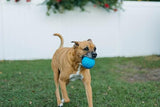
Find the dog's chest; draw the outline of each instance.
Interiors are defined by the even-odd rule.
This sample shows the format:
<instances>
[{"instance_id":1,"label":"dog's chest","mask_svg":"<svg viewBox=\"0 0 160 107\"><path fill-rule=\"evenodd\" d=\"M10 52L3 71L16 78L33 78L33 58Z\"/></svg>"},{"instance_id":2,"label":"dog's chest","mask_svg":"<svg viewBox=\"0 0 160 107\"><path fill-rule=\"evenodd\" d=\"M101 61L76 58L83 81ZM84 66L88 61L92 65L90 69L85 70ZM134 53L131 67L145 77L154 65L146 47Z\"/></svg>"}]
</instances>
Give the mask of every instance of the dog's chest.
<instances>
[{"instance_id":1,"label":"dog's chest","mask_svg":"<svg viewBox=\"0 0 160 107\"><path fill-rule=\"evenodd\" d=\"M81 73L80 75L81 67L81 62L78 67L78 69L76 73L77 74L70 74L69 80L72 81L78 80L82 80L83 79L83 75Z\"/></svg>"},{"instance_id":2,"label":"dog's chest","mask_svg":"<svg viewBox=\"0 0 160 107\"><path fill-rule=\"evenodd\" d=\"M77 74L71 74L69 79L71 80L69 81L82 80L83 79L83 75L81 74L75 73Z\"/></svg>"}]
</instances>

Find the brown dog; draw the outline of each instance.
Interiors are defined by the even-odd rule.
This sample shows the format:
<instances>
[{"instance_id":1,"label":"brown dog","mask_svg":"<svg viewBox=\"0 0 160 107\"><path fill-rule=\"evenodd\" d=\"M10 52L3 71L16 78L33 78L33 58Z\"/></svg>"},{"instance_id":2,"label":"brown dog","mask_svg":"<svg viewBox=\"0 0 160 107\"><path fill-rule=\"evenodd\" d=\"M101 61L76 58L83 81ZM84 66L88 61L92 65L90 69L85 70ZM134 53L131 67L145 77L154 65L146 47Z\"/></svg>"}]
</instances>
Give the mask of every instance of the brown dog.
<instances>
[{"instance_id":1,"label":"brown dog","mask_svg":"<svg viewBox=\"0 0 160 107\"><path fill-rule=\"evenodd\" d=\"M56 88L55 95L56 93L57 102L58 106L61 107L63 106L63 102L67 103L71 101L70 100L67 93L66 86L69 82L71 80L69 75L76 74L77 71L80 65L78 64L81 63L82 56L88 56L94 58L96 58L97 54L96 52L96 48L91 39L89 39L86 41L82 41L80 42L76 41L72 41L73 44L74 42L74 46L70 48L66 47L63 47L63 43L64 43L63 37L59 34L53 34L61 39L61 44L59 48L60 49L57 49L52 59L51 65L54 72L54 79ZM92 96L91 79L90 70L85 68L82 66L80 70L80 75L84 76L82 80L85 87L88 103L89 107L93 107L92 100ZM61 99L59 91L59 84L60 84L62 95L62 101Z\"/></svg>"}]
</instances>

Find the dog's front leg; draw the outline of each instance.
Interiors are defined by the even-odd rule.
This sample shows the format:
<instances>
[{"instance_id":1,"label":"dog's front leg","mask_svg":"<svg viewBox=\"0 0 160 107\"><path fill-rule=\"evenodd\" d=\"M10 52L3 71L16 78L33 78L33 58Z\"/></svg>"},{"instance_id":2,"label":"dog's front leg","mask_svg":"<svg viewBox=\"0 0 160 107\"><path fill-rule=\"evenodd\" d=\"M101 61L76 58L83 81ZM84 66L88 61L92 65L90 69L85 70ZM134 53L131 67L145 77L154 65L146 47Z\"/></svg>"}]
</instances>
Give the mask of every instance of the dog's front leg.
<instances>
[{"instance_id":1,"label":"dog's front leg","mask_svg":"<svg viewBox=\"0 0 160 107\"><path fill-rule=\"evenodd\" d=\"M93 107L92 98L92 91L91 84L89 82L85 82L84 80L84 84L86 92L88 103L89 107Z\"/></svg>"},{"instance_id":2,"label":"dog's front leg","mask_svg":"<svg viewBox=\"0 0 160 107\"><path fill-rule=\"evenodd\" d=\"M87 71L85 71L87 72L83 74L84 76L83 83L85 87L87 98L88 102L88 106L91 107L93 107L92 98L92 91L91 82L91 78L89 70Z\"/></svg>"},{"instance_id":3,"label":"dog's front leg","mask_svg":"<svg viewBox=\"0 0 160 107\"><path fill-rule=\"evenodd\" d=\"M62 98L63 98L65 103L66 103L70 102L70 98L69 100L66 88L66 82L60 79L59 81L61 89L62 94Z\"/></svg>"}]
</instances>

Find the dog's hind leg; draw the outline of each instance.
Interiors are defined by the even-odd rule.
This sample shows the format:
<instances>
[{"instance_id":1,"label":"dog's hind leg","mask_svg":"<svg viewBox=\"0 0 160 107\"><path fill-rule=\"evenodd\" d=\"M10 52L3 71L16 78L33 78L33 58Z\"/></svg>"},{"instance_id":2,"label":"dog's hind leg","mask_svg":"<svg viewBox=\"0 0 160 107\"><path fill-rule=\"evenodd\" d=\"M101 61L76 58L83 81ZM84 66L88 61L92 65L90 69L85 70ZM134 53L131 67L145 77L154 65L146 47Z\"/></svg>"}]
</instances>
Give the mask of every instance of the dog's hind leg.
<instances>
[{"instance_id":1,"label":"dog's hind leg","mask_svg":"<svg viewBox=\"0 0 160 107\"><path fill-rule=\"evenodd\" d=\"M54 80L56 89L55 93L57 100L57 105L59 106L61 104L61 100L59 90L59 79L60 71L57 69L59 68L57 68L52 65L52 68L54 72Z\"/></svg>"}]
</instances>

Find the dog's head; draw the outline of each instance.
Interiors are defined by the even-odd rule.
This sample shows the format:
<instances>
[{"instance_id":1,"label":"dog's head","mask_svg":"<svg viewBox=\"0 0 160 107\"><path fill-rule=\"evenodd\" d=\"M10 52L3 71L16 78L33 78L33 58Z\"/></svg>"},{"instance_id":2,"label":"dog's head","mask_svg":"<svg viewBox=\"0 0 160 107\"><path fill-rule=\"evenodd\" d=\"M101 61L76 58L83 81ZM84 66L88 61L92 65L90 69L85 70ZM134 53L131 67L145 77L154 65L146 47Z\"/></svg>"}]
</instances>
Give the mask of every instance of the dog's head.
<instances>
[{"instance_id":1,"label":"dog's head","mask_svg":"<svg viewBox=\"0 0 160 107\"><path fill-rule=\"evenodd\" d=\"M78 54L78 57L83 58L85 56L89 57L94 59L95 58L97 57L96 48L96 47L93 43L91 39L86 40L88 41L72 41L73 44L74 42L74 46L73 46L76 53L77 56Z\"/></svg>"}]
</instances>

